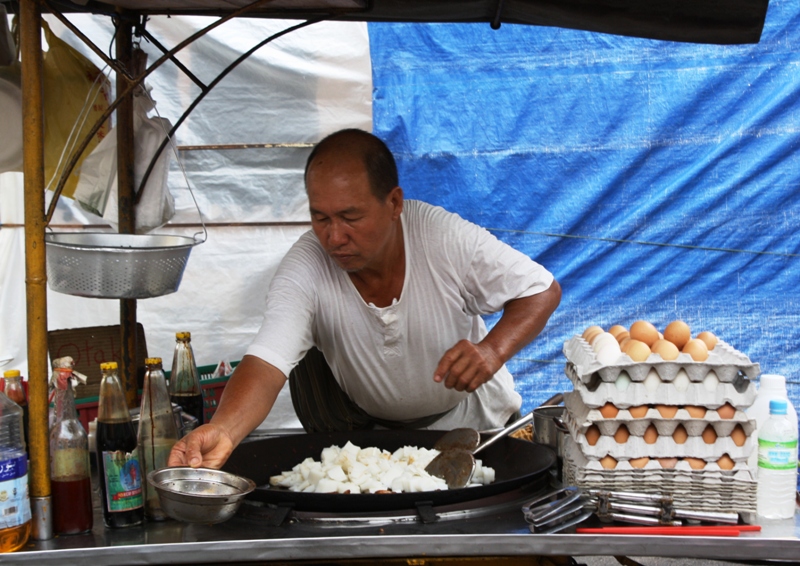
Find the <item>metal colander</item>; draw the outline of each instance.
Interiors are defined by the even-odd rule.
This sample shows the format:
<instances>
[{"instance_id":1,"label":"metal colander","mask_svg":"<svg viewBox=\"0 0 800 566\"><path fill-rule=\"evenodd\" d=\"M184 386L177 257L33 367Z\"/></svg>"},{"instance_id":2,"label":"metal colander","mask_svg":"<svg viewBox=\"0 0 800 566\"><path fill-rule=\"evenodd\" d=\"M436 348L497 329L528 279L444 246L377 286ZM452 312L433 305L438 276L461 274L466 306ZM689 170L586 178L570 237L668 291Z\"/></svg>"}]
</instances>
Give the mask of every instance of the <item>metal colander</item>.
<instances>
[{"instance_id":1,"label":"metal colander","mask_svg":"<svg viewBox=\"0 0 800 566\"><path fill-rule=\"evenodd\" d=\"M105 233L51 233L45 235L48 283L50 288L57 292L85 297L123 299L137 299L161 296L177 291L193 245L203 242L186 237L169 235L148 235Z\"/></svg>"}]
</instances>

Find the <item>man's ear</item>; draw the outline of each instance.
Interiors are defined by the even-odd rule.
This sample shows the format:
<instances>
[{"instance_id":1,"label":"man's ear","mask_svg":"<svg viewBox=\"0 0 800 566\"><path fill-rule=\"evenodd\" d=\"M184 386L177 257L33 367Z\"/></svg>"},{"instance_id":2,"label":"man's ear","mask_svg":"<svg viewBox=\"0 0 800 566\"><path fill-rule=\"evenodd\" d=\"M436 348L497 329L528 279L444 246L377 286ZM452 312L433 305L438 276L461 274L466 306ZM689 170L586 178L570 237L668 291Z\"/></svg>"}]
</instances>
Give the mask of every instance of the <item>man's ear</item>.
<instances>
[{"instance_id":1,"label":"man's ear","mask_svg":"<svg viewBox=\"0 0 800 566\"><path fill-rule=\"evenodd\" d=\"M404 198L403 189L399 186L395 186L390 192L387 199L391 205L392 204L394 208L392 218L393 221L399 219L401 213L403 209Z\"/></svg>"}]
</instances>

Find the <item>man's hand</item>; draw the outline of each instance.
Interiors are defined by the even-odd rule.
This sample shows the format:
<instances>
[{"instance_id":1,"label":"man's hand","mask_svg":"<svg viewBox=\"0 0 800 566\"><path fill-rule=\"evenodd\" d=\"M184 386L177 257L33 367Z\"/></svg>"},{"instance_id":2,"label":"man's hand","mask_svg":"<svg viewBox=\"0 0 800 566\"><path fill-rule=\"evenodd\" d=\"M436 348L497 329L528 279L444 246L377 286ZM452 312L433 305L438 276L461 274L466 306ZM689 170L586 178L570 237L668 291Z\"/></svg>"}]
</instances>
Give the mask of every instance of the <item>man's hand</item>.
<instances>
[{"instance_id":1,"label":"man's hand","mask_svg":"<svg viewBox=\"0 0 800 566\"><path fill-rule=\"evenodd\" d=\"M221 426L211 423L201 426L194 430L175 444L168 459L168 466L190 466L194 468L203 467L218 469L225 463L235 447L233 442L226 430Z\"/></svg>"},{"instance_id":2,"label":"man's hand","mask_svg":"<svg viewBox=\"0 0 800 566\"><path fill-rule=\"evenodd\" d=\"M445 387L459 391L473 392L479 387L490 380L493 376L502 366L503 362L493 350L483 343L475 344L466 340L462 340L446 352L438 364L434 377L435 382L444 382Z\"/></svg>"}]
</instances>

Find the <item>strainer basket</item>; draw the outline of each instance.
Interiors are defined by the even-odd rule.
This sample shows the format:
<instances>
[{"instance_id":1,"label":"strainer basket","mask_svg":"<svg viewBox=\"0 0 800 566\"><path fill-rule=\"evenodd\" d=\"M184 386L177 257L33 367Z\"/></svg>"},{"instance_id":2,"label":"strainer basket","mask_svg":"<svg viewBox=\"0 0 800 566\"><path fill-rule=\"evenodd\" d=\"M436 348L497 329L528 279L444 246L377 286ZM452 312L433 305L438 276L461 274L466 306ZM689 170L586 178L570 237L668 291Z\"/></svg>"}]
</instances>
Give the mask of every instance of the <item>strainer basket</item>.
<instances>
[{"instance_id":1,"label":"strainer basket","mask_svg":"<svg viewBox=\"0 0 800 566\"><path fill-rule=\"evenodd\" d=\"M160 235L105 233L50 233L45 235L47 264L46 268L49 287L56 292L85 297L121 299L138 299L155 297L177 292L193 245L203 242L188 237L169 235Z\"/></svg>"}]
</instances>

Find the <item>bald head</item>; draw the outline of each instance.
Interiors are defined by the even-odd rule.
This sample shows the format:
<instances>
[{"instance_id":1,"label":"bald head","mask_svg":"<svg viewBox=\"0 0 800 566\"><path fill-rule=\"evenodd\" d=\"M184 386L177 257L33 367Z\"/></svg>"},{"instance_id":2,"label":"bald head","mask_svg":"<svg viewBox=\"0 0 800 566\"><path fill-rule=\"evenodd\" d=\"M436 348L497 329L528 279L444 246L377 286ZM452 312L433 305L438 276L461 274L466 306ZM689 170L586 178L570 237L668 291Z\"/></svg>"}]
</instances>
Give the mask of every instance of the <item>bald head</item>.
<instances>
[{"instance_id":1,"label":"bald head","mask_svg":"<svg viewBox=\"0 0 800 566\"><path fill-rule=\"evenodd\" d=\"M305 176L307 180L309 171L316 165L328 162L332 160L338 161L348 158L356 158L363 164L368 176L372 193L380 200L384 200L393 189L399 185L397 169L393 155L384 142L372 134L358 129L345 129L331 134L318 143L310 154L305 167Z\"/></svg>"}]
</instances>

